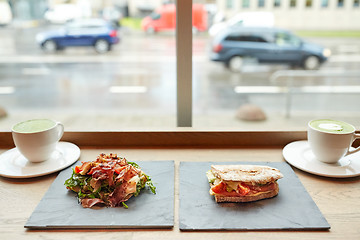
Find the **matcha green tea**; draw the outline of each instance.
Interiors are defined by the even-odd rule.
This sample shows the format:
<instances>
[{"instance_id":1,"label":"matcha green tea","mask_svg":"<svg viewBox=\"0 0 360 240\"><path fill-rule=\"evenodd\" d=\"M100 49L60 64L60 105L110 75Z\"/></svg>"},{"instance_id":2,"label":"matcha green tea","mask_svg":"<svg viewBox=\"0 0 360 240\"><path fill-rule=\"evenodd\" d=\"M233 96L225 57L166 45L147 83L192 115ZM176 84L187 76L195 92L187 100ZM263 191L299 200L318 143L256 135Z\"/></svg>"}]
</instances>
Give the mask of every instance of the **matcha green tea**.
<instances>
[{"instance_id":1,"label":"matcha green tea","mask_svg":"<svg viewBox=\"0 0 360 240\"><path fill-rule=\"evenodd\" d=\"M36 119L34 120L30 120L16 124L13 128L14 131L22 133L31 133L44 131L49 129L55 126L57 124L53 121L48 119Z\"/></svg>"},{"instance_id":2,"label":"matcha green tea","mask_svg":"<svg viewBox=\"0 0 360 240\"><path fill-rule=\"evenodd\" d=\"M326 119L320 119L318 120L314 120L309 123L310 126L315 129L324 132L341 134L344 134L351 133L355 131L355 129L352 125L341 121Z\"/></svg>"}]
</instances>

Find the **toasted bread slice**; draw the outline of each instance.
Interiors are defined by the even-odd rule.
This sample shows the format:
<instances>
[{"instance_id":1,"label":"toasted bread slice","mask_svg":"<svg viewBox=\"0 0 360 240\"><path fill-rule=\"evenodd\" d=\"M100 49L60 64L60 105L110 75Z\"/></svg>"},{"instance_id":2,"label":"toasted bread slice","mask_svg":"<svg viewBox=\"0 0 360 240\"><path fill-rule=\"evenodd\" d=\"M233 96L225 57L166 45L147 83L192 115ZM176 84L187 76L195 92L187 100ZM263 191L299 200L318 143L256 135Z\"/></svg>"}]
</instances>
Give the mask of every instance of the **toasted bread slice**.
<instances>
[{"instance_id":1,"label":"toasted bread slice","mask_svg":"<svg viewBox=\"0 0 360 240\"><path fill-rule=\"evenodd\" d=\"M242 182L260 184L264 184L275 181L283 177L283 175L278 169L267 166L253 165L212 165L211 168L212 173L218 178L224 181Z\"/></svg>"}]
</instances>

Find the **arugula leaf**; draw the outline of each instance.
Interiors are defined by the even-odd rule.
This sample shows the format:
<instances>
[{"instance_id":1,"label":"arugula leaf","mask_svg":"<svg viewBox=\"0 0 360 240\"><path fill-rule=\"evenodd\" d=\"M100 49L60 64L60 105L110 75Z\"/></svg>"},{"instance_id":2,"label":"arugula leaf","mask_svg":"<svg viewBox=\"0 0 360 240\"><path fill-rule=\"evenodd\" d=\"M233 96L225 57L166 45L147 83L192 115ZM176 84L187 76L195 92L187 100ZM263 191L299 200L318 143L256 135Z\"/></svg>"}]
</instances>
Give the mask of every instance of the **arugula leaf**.
<instances>
[{"instance_id":1,"label":"arugula leaf","mask_svg":"<svg viewBox=\"0 0 360 240\"><path fill-rule=\"evenodd\" d=\"M156 194L156 188L153 183L150 177L151 176L149 176L145 174L143 175L145 175L147 179L146 184L150 189L153 194Z\"/></svg>"},{"instance_id":2,"label":"arugula leaf","mask_svg":"<svg viewBox=\"0 0 360 240\"><path fill-rule=\"evenodd\" d=\"M70 178L65 181L64 185L70 188L71 189L75 187L80 187L80 188L85 185L86 185L86 182L89 177L89 176L77 174L73 168L73 172Z\"/></svg>"},{"instance_id":3,"label":"arugula leaf","mask_svg":"<svg viewBox=\"0 0 360 240\"><path fill-rule=\"evenodd\" d=\"M156 187L154 186L152 181L147 181L146 183L147 185L150 189L153 194L156 194Z\"/></svg>"},{"instance_id":4,"label":"arugula leaf","mask_svg":"<svg viewBox=\"0 0 360 240\"><path fill-rule=\"evenodd\" d=\"M140 170L140 167L137 163L128 161L126 162L136 168L139 168Z\"/></svg>"},{"instance_id":5,"label":"arugula leaf","mask_svg":"<svg viewBox=\"0 0 360 240\"><path fill-rule=\"evenodd\" d=\"M138 196L141 190L142 189L147 185L150 189L153 194L156 194L156 188L153 183L149 175L143 173L146 177L147 180L146 180L145 184L140 181L137 185L136 188L136 192L134 194L135 197ZM140 167L137 163L128 161L128 164L132 165L133 167L141 169L140 168Z\"/></svg>"},{"instance_id":6,"label":"arugula leaf","mask_svg":"<svg viewBox=\"0 0 360 240\"><path fill-rule=\"evenodd\" d=\"M144 186L141 182L140 180L136 185L136 193L135 191L134 196L137 197L140 193L140 192L144 187Z\"/></svg>"},{"instance_id":7,"label":"arugula leaf","mask_svg":"<svg viewBox=\"0 0 360 240\"><path fill-rule=\"evenodd\" d=\"M78 193L78 197L81 199L86 198L100 198L100 195L95 193L82 193L81 189Z\"/></svg>"}]
</instances>

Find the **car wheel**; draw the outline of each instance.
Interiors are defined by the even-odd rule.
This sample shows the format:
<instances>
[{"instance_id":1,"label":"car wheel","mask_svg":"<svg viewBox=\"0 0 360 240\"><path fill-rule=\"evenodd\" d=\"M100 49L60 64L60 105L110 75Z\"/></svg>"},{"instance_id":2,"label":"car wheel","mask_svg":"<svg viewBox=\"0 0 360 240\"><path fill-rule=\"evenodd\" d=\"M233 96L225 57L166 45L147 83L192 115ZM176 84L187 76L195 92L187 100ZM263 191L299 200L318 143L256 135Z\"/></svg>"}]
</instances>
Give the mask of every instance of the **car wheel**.
<instances>
[{"instance_id":1,"label":"car wheel","mask_svg":"<svg viewBox=\"0 0 360 240\"><path fill-rule=\"evenodd\" d=\"M319 69L320 65L320 61L318 57L314 56L309 56L304 60L303 65L304 69L307 70L314 70Z\"/></svg>"},{"instance_id":2,"label":"car wheel","mask_svg":"<svg viewBox=\"0 0 360 240\"><path fill-rule=\"evenodd\" d=\"M155 34L156 30L155 32L155 28L150 26L150 27L147 28L146 31L147 34Z\"/></svg>"},{"instance_id":3,"label":"car wheel","mask_svg":"<svg viewBox=\"0 0 360 240\"><path fill-rule=\"evenodd\" d=\"M107 41L103 39L100 39L96 41L94 45L95 50L99 53L104 53L109 51L110 49L110 45Z\"/></svg>"},{"instance_id":4,"label":"car wheel","mask_svg":"<svg viewBox=\"0 0 360 240\"><path fill-rule=\"evenodd\" d=\"M228 68L232 71L235 72L241 72L243 64L243 57L239 56L234 56L229 60L228 64Z\"/></svg>"},{"instance_id":5,"label":"car wheel","mask_svg":"<svg viewBox=\"0 0 360 240\"><path fill-rule=\"evenodd\" d=\"M50 53L55 52L58 48L58 47L55 41L53 40L48 40L44 42L42 46L42 48L45 52L49 52Z\"/></svg>"}]
</instances>

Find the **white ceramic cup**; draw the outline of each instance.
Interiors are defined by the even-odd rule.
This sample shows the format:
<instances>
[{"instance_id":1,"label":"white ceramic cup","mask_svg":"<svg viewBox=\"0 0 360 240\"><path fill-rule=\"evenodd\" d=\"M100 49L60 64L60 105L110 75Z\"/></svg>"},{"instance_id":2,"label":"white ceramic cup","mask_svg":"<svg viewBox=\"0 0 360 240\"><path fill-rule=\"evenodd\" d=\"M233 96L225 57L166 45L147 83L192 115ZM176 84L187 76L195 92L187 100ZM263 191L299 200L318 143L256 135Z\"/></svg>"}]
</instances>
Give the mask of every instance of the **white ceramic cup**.
<instances>
[{"instance_id":1,"label":"white ceramic cup","mask_svg":"<svg viewBox=\"0 0 360 240\"><path fill-rule=\"evenodd\" d=\"M48 119L33 119L15 124L12 129L12 136L16 147L23 156L29 161L35 163L44 161L50 159L51 155L55 150L57 144L63 135L64 131L64 126L62 123L58 122Z\"/></svg>"},{"instance_id":2,"label":"white ceramic cup","mask_svg":"<svg viewBox=\"0 0 360 240\"><path fill-rule=\"evenodd\" d=\"M360 134L355 134L355 127L350 124L341 121L324 119L319 119L317 120L313 120L308 123L308 141L312 151L314 154L317 160L326 163L336 163L342 158L347 155L352 154L360 150L360 147L353 150L350 150L351 145L355 140L360 138ZM313 126L314 121L324 121L323 128ZM341 131L342 126L346 126L347 131Z\"/></svg>"}]
</instances>

